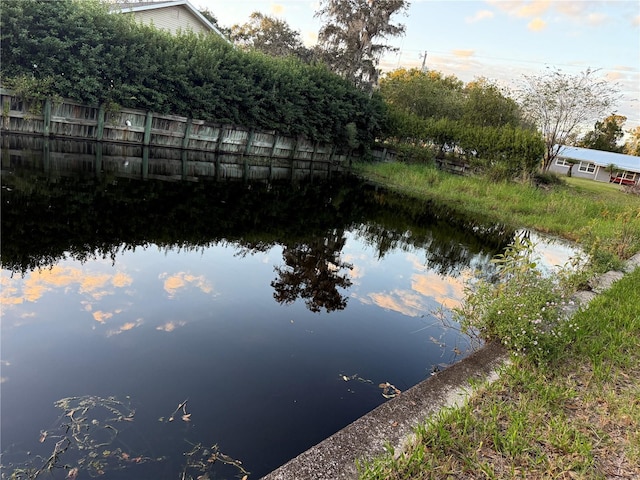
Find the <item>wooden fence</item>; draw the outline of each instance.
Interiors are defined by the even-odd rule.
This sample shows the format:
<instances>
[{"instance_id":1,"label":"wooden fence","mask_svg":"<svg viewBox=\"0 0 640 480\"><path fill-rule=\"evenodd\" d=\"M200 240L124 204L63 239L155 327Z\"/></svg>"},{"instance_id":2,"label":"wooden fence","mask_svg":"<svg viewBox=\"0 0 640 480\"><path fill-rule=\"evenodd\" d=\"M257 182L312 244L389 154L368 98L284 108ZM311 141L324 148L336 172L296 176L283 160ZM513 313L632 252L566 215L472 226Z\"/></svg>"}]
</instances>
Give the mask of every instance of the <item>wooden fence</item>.
<instances>
[{"instance_id":1,"label":"wooden fence","mask_svg":"<svg viewBox=\"0 0 640 480\"><path fill-rule=\"evenodd\" d=\"M87 174L143 179L178 180L197 181L205 179L255 181L298 181L316 178L329 179L336 171L336 164L313 160L293 160L285 158L255 156L151 146L129 145L122 143L89 141L59 137L53 138L29 135L3 135L1 146L2 171L25 169L39 171L53 178L66 175Z\"/></svg>"},{"instance_id":2,"label":"wooden fence","mask_svg":"<svg viewBox=\"0 0 640 480\"><path fill-rule=\"evenodd\" d=\"M145 147L159 147L210 152L217 154L266 158L291 162L320 162L330 169L340 170L352 160L347 153L337 151L334 145L310 141L302 136L294 137L281 135L276 132L214 123L180 116L159 114L148 111L122 108L115 111L107 111L104 106L87 106L65 99L56 103L49 98L41 105L30 104L6 89L0 88L0 102L2 106L2 130L9 133L39 135L48 138L65 138L124 144Z\"/></svg>"}]
</instances>

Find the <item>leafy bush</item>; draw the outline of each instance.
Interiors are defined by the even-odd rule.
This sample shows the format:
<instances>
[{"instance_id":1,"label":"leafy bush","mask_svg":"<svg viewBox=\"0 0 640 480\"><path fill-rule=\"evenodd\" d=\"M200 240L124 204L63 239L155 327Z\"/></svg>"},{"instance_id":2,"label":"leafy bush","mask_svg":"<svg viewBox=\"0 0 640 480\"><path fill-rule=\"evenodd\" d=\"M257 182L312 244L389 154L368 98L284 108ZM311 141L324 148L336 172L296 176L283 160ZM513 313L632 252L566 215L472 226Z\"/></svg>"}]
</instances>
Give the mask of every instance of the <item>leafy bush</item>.
<instances>
[{"instance_id":1,"label":"leafy bush","mask_svg":"<svg viewBox=\"0 0 640 480\"><path fill-rule=\"evenodd\" d=\"M293 58L281 59L254 52L242 52L217 36L188 33L176 36L136 22L131 15L110 15L105 3L98 0L3 0L0 27L3 82L23 83L32 77L50 89L38 90L92 105L116 103L126 108L143 108L159 113L171 113L218 123L236 124L281 132L288 135L303 135L313 140L334 143L345 148L354 143L367 145L373 142L385 121L386 109L379 95L370 96L331 72L323 65L309 65Z\"/></svg>"},{"instance_id":2,"label":"leafy bush","mask_svg":"<svg viewBox=\"0 0 640 480\"><path fill-rule=\"evenodd\" d=\"M565 180L555 173L550 171L544 172L538 171L533 174L531 181L534 185L541 186L547 186L566 185Z\"/></svg>"},{"instance_id":3,"label":"leafy bush","mask_svg":"<svg viewBox=\"0 0 640 480\"><path fill-rule=\"evenodd\" d=\"M544 364L554 357L574 336L579 327L566 318L566 311L572 302L566 298L567 290L559 280L563 275L556 278L544 277L532 260L533 245L529 239L518 237L504 252L493 260L497 267L497 280L481 279L474 285L468 288L466 298L462 306L454 310L455 316L465 333L478 336L487 341L499 340L514 356L524 356L537 364Z\"/></svg>"}]
</instances>

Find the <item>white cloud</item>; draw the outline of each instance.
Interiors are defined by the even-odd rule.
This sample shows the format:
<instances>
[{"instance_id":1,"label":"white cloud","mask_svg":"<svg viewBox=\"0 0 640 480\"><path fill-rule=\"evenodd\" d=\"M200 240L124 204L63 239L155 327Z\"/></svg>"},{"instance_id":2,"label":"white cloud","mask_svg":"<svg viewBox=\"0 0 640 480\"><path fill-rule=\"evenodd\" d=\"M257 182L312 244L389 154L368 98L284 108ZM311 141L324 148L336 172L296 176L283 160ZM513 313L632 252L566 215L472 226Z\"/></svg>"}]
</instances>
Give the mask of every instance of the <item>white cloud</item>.
<instances>
[{"instance_id":1,"label":"white cloud","mask_svg":"<svg viewBox=\"0 0 640 480\"><path fill-rule=\"evenodd\" d=\"M494 17L494 13L492 11L488 10L481 10L475 13L475 15L471 17L466 17L465 20L466 23L473 23L478 22L484 20L490 19Z\"/></svg>"}]
</instances>

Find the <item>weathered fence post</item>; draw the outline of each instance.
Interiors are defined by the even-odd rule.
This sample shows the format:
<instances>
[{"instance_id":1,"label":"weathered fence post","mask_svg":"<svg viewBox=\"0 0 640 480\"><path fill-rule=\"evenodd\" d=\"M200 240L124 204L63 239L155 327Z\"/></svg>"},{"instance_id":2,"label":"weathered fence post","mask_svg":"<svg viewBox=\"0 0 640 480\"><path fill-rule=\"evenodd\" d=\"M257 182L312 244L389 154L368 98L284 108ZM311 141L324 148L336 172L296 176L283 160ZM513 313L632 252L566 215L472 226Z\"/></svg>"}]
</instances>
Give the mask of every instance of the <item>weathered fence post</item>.
<instances>
[{"instance_id":1,"label":"weathered fence post","mask_svg":"<svg viewBox=\"0 0 640 480\"><path fill-rule=\"evenodd\" d=\"M106 114L104 104L100 105L98 112L96 141L102 141L104 132L105 116Z\"/></svg>"},{"instance_id":2,"label":"weathered fence post","mask_svg":"<svg viewBox=\"0 0 640 480\"><path fill-rule=\"evenodd\" d=\"M255 133L253 127L249 132L243 155L243 180L244 182L248 181L249 175L249 171L248 154L252 145L253 140Z\"/></svg>"},{"instance_id":3,"label":"weathered fence post","mask_svg":"<svg viewBox=\"0 0 640 480\"><path fill-rule=\"evenodd\" d=\"M218 138L216 142L215 152L218 153L220 150L222 145L224 134L225 131L224 126L221 125L219 130L219 134Z\"/></svg>"},{"instance_id":4,"label":"weathered fence post","mask_svg":"<svg viewBox=\"0 0 640 480\"><path fill-rule=\"evenodd\" d=\"M293 150L292 151L290 159L291 159L290 178L292 180L294 180L295 158L296 155L299 142L299 137L296 137Z\"/></svg>"},{"instance_id":5,"label":"weathered fence post","mask_svg":"<svg viewBox=\"0 0 640 480\"><path fill-rule=\"evenodd\" d=\"M185 149L188 147L190 134L191 134L192 124L192 119L188 118L186 123L184 136L182 140L182 148Z\"/></svg>"},{"instance_id":6,"label":"weathered fence post","mask_svg":"<svg viewBox=\"0 0 640 480\"><path fill-rule=\"evenodd\" d=\"M49 139L45 137L43 144L43 168L46 173L50 173L50 146Z\"/></svg>"},{"instance_id":7,"label":"weathered fence post","mask_svg":"<svg viewBox=\"0 0 640 480\"><path fill-rule=\"evenodd\" d=\"M143 141L143 145L147 146L150 144L151 128L152 124L153 114L151 111L148 111L146 117L144 136Z\"/></svg>"},{"instance_id":8,"label":"weathered fence post","mask_svg":"<svg viewBox=\"0 0 640 480\"><path fill-rule=\"evenodd\" d=\"M10 127L10 116L11 102L10 98L4 98L2 107L3 129L8 130Z\"/></svg>"},{"instance_id":9,"label":"weathered fence post","mask_svg":"<svg viewBox=\"0 0 640 480\"><path fill-rule=\"evenodd\" d=\"M45 137L49 137L50 133L51 113L52 106L51 103L51 99L47 98L45 101L43 115L43 123L44 121L43 133Z\"/></svg>"},{"instance_id":10,"label":"weathered fence post","mask_svg":"<svg viewBox=\"0 0 640 480\"><path fill-rule=\"evenodd\" d=\"M102 143L97 143L96 145L95 170L95 174L97 178L100 178L102 173L102 158L103 154L102 149Z\"/></svg>"},{"instance_id":11,"label":"weathered fence post","mask_svg":"<svg viewBox=\"0 0 640 480\"><path fill-rule=\"evenodd\" d=\"M182 180L186 180L187 176L187 170L188 159L187 150L183 149L181 153L181 164L182 162L181 169L181 178Z\"/></svg>"},{"instance_id":12,"label":"weathered fence post","mask_svg":"<svg viewBox=\"0 0 640 480\"><path fill-rule=\"evenodd\" d=\"M148 145L143 147L142 168L142 177L145 181L146 180L148 179L149 167L149 153L150 149Z\"/></svg>"}]
</instances>

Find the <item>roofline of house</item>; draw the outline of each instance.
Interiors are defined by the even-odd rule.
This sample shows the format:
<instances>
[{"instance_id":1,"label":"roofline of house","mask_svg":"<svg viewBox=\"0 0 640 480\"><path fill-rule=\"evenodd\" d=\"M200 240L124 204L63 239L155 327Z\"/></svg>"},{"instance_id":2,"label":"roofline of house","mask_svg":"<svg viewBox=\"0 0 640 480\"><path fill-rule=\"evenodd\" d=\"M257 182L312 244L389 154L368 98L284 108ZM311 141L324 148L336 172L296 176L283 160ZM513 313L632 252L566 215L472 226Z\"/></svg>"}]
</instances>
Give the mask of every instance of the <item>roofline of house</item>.
<instances>
[{"instance_id":1,"label":"roofline of house","mask_svg":"<svg viewBox=\"0 0 640 480\"><path fill-rule=\"evenodd\" d=\"M612 163L621 168L623 168L627 171L640 173L640 166L637 167L626 165L621 160L636 160L640 164L640 157L621 153L598 150L572 146L562 145L558 151L557 157L589 162L601 167L606 167ZM600 155L607 157L605 162L594 159L577 158L565 153L567 149L573 149L579 152L596 152ZM618 162L623 163L620 166Z\"/></svg>"},{"instance_id":2,"label":"roofline of house","mask_svg":"<svg viewBox=\"0 0 640 480\"><path fill-rule=\"evenodd\" d=\"M222 32L205 17L200 12L200 11L187 0L169 0L164 1L125 7L118 10L122 13L130 13L169 7L176 6L184 6L204 24L230 44L232 43Z\"/></svg>"}]
</instances>

